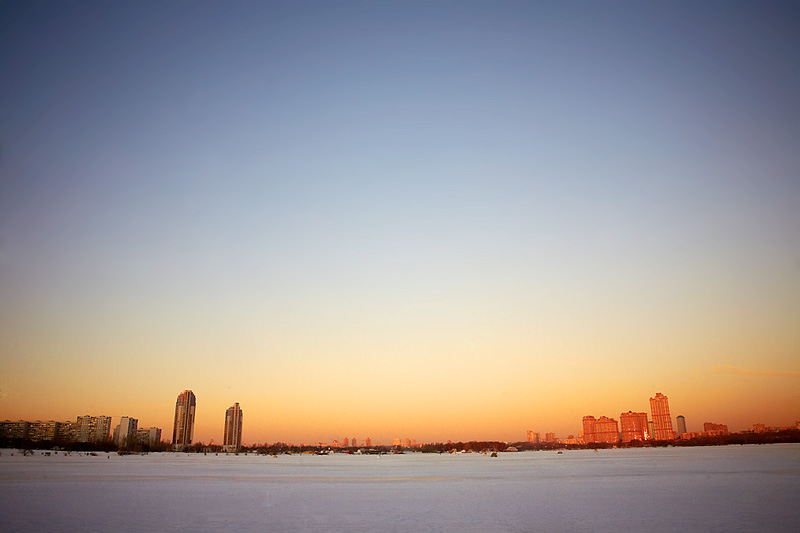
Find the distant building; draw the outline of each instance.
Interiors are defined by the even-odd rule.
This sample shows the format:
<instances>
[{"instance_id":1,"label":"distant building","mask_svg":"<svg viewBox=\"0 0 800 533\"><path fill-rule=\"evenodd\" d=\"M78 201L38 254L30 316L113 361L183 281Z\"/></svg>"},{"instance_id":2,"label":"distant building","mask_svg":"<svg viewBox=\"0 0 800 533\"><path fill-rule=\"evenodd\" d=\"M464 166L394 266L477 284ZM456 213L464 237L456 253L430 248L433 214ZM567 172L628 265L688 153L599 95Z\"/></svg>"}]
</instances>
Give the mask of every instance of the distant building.
<instances>
[{"instance_id":1,"label":"distant building","mask_svg":"<svg viewBox=\"0 0 800 533\"><path fill-rule=\"evenodd\" d=\"M345 447L345 448L349 447L349 439L346 437L345 436L343 443L343 447Z\"/></svg>"},{"instance_id":2,"label":"distant building","mask_svg":"<svg viewBox=\"0 0 800 533\"><path fill-rule=\"evenodd\" d=\"M78 426L76 422L68 421L63 422L59 422L57 432L57 439L62 442L76 442L78 435Z\"/></svg>"},{"instance_id":3,"label":"distant building","mask_svg":"<svg viewBox=\"0 0 800 533\"><path fill-rule=\"evenodd\" d=\"M528 429L527 434L527 442L536 444L540 442L540 434L537 432Z\"/></svg>"},{"instance_id":4,"label":"distant building","mask_svg":"<svg viewBox=\"0 0 800 533\"><path fill-rule=\"evenodd\" d=\"M125 416L120 418L120 422L115 428L113 440L118 447L131 447L136 442L136 438L138 427L138 419Z\"/></svg>"},{"instance_id":5,"label":"distant building","mask_svg":"<svg viewBox=\"0 0 800 533\"><path fill-rule=\"evenodd\" d=\"M708 436L716 436L729 435L729 431L727 425L705 422L704 425L704 433Z\"/></svg>"},{"instance_id":6,"label":"distant building","mask_svg":"<svg viewBox=\"0 0 800 533\"><path fill-rule=\"evenodd\" d=\"M174 451L181 451L192 445L196 406L196 400L195 396L191 390L186 390L178 395L176 403L173 431L172 443Z\"/></svg>"},{"instance_id":7,"label":"distant building","mask_svg":"<svg viewBox=\"0 0 800 533\"><path fill-rule=\"evenodd\" d=\"M554 432L548 432L545 437L545 441L548 443L556 443L557 441L556 437Z\"/></svg>"},{"instance_id":8,"label":"distant building","mask_svg":"<svg viewBox=\"0 0 800 533\"><path fill-rule=\"evenodd\" d=\"M58 435L59 423L51 420L46 422L38 421L28 423L27 438L34 442L51 441L56 439Z\"/></svg>"},{"instance_id":9,"label":"distant building","mask_svg":"<svg viewBox=\"0 0 800 533\"><path fill-rule=\"evenodd\" d=\"M370 437L367 437L365 441L365 446L368 447L368 448L372 446L371 439Z\"/></svg>"},{"instance_id":10,"label":"distant building","mask_svg":"<svg viewBox=\"0 0 800 533\"><path fill-rule=\"evenodd\" d=\"M402 446L402 439L400 438L394 438L393 441L392 446Z\"/></svg>"},{"instance_id":11,"label":"distant building","mask_svg":"<svg viewBox=\"0 0 800 533\"><path fill-rule=\"evenodd\" d=\"M584 443L590 444L593 443L619 443L619 428L617 420L604 416L596 419L593 415L588 415L583 417L582 421L583 429L580 433Z\"/></svg>"},{"instance_id":12,"label":"distant building","mask_svg":"<svg viewBox=\"0 0 800 533\"><path fill-rule=\"evenodd\" d=\"M588 415L583 417L582 422L583 430L582 435L585 443L594 443L598 442L596 432L596 420L594 416Z\"/></svg>"},{"instance_id":13,"label":"distant building","mask_svg":"<svg viewBox=\"0 0 800 533\"><path fill-rule=\"evenodd\" d=\"M768 431L768 429L764 424L758 423L757 424L753 424L752 429L753 432L758 433L763 433Z\"/></svg>"},{"instance_id":14,"label":"distant building","mask_svg":"<svg viewBox=\"0 0 800 533\"><path fill-rule=\"evenodd\" d=\"M670 416L668 398L660 392L655 397L650 398L651 412L653 424L653 438L660 441L667 440L673 440L675 437Z\"/></svg>"},{"instance_id":15,"label":"distant building","mask_svg":"<svg viewBox=\"0 0 800 533\"><path fill-rule=\"evenodd\" d=\"M682 435L687 433L685 418L683 415L679 415L676 417L677 425L677 430L678 434Z\"/></svg>"},{"instance_id":16,"label":"distant building","mask_svg":"<svg viewBox=\"0 0 800 533\"><path fill-rule=\"evenodd\" d=\"M602 415L596 422L596 438L598 443L610 443L615 444L619 442L619 428L617 420Z\"/></svg>"},{"instance_id":17,"label":"distant building","mask_svg":"<svg viewBox=\"0 0 800 533\"><path fill-rule=\"evenodd\" d=\"M644 412L635 412L629 411L620 415L620 419L622 442L626 443L635 440L643 441L649 439L647 419L647 414Z\"/></svg>"},{"instance_id":18,"label":"distant building","mask_svg":"<svg viewBox=\"0 0 800 533\"><path fill-rule=\"evenodd\" d=\"M242 431L243 413L238 402L226 410L224 432L223 450L237 453L241 448L242 438Z\"/></svg>"},{"instance_id":19,"label":"distant building","mask_svg":"<svg viewBox=\"0 0 800 533\"><path fill-rule=\"evenodd\" d=\"M0 423L0 436L7 439L24 439L28 438L29 422L20 420L18 421L12 421L6 420Z\"/></svg>"},{"instance_id":20,"label":"distant building","mask_svg":"<svg viewBox=\"0 0 800 533\"><path fill-rule=\"evenodd\" d=\"M151 427L149 428L142 428L138 429L136 438L138 443L144 445L151 447L151 448L161 443L161 437L162 429L155 427Z\"/></svg>"},{"instance_id":21,"label":"distant building","mask_svg":"<svg viewBox=\"0 0 800 533\"><path fill-rule=\"evenodd\" d=\"M351 445L354 447L357 447L357 441L355 437L353 437L351 441Z\"/></svg>"},{"instance_id":22,"label":"distant building","mask_svg":"<svg viewBox=\"0 0 800 533\"><path fill-rule=\"evenodd\" d=\"M99 442L105 442L109 440L111 432L112 417L106 416L94 416L87 415L77 417L76 425L77 427L77 441L94 443Z\"/></svg>"}]
</instances>

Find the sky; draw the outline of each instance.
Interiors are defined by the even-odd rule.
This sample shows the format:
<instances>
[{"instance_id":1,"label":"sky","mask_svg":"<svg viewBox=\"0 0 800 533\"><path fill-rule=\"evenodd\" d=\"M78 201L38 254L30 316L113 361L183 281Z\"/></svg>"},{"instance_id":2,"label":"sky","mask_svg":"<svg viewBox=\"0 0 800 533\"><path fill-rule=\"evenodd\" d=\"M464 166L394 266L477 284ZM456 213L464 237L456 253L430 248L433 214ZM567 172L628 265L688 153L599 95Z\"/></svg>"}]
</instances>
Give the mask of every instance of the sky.
<instances>
[{"instance_id":1,"label":"sky","mask_svg":"<svg viewBox=\"0 0 800 533\"><path fill-rule=\"evenodd\" d=\"M648 399L660 391L669 397L671 413L685 415L689 431L701 431L703 422L726 423L734 432L758 423L792 426L800 417L800 7L795 2L638 2L390 1L176 2L0 1L0 419L73 420L79 415L131 416L171 437L176 396L186 388L197 394L196 441L222 440L225 409L239 401L244 414L243 442L316 442L371 437L373 441L524 440L526 430L578 435L581 417L650 410Z\"/></svg>"}]
</instances>

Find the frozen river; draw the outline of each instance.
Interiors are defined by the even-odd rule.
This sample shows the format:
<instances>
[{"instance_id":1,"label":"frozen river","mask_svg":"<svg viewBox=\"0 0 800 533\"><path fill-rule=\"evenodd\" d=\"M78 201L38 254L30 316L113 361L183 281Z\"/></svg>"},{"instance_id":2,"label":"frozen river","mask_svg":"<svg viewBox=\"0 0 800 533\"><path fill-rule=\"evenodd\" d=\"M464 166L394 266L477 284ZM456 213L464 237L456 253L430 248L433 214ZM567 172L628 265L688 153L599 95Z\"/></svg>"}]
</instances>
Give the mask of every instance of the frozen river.
<instances>
[{"instance_id":1,"label":"frozen river","mask_svg":"<svg viewBox=\"0 0 800 533\"><path fill-rule=\"evenodd\" d=\"M800 445L781 445L638 449L587 451L501 453L497 458L476 454L444 454L289 456L152 454L145 456L37 454L29 457L4 449L0 458L0 531L212 531L569 531L798 531L800 520Z\"/></svg>"}]
</instances>

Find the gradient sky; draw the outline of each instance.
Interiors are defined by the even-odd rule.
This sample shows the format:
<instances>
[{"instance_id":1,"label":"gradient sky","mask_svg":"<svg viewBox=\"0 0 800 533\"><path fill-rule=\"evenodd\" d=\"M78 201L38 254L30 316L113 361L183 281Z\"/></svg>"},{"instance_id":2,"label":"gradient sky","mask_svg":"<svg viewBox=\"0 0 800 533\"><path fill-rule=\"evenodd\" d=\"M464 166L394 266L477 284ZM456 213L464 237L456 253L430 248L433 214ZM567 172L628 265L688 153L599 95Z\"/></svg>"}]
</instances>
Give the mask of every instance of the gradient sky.
<instances>
[{"instance_id":1,"label":"gradient sky","mask_svg":"<svg viewBox=\"0 0 800 533\"><path fill-rule=\"evenodd\" d=\"M70 419L87 414L128 415L171 436L175 399L186 388L198 395L195 441L221 440L225 409L239 401L244 412L244 442L313 442L356 437L391 443L391 438L523 440L526 430L578 435L581 416L649 410L648 397L662 391L693 432L708 420L742 430L757 422L784 426L800 420L800 13L797 2L725 2L299 2L0 2L0 419Z\"/></svg>"}]
</instances>

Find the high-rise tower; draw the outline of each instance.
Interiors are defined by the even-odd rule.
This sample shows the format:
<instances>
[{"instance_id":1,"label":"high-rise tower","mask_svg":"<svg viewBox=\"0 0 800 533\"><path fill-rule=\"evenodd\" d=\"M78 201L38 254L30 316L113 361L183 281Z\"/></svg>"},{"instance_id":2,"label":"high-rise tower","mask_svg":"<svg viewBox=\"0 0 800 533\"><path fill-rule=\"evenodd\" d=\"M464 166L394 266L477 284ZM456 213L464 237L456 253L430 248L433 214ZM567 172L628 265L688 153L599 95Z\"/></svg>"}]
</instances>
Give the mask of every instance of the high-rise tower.
<instances>
[{"instance_id":1,"label":"high-rise tower","mask_svg":"<svg viewBox=\"0 0 800 533\"><path fill-rule=\"evenodd\" d=\"M657 393L655 397L650 399L651 411L653 426L653 438L656 440L673 440L675 436L672 425L669 409L668 398L661 393Z\"/></svg>"},{"instance_id":2,"label":"high-rise tower","mask_svg":"<svg viewBox=\"0 0 800 533\"><path fill-rule=\"evenodd\" d=\"M237 452L241 447L243 414L238 402L226 410L223 449L226 451Z\"/></svg>"},{"instance_id":3,"label":"high-rise tower","mask_svg":"<svg viewBox=\"0 0 800 533\"><path fill-rule=\"evenodd\" d=\"M137 431L138 431L138 420L127 416L120 417L120 424L115 428L114 437L114 441L117 446L125 448L131 448L135 444Z\"/></svg>"},{"instance_id":4,"label":"high-rise tower","mask_svg":"<svg viewBox=\"0 0 800 533\"><path fill-rule=\"evenodd\" d=\"M194 426L196 402L195 396L191 390L184 390L177 398L175 412L173 435L172 443L174 451L181 451L192 444Z\"/></svg>"},{"instance_id":5,"label":"high-rise tower","mask_svg":"<svg viewBox=\"0 0 800 533\"><path fill-rule=\"evenodd\" d=\"M682 415L678 415L676 419L677 421L677 430L679 435L681 435L687 433L686 426L685 417Z\"/></svg>"}]
</instances>

